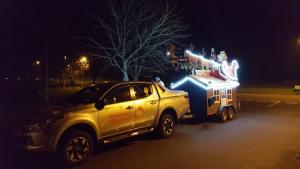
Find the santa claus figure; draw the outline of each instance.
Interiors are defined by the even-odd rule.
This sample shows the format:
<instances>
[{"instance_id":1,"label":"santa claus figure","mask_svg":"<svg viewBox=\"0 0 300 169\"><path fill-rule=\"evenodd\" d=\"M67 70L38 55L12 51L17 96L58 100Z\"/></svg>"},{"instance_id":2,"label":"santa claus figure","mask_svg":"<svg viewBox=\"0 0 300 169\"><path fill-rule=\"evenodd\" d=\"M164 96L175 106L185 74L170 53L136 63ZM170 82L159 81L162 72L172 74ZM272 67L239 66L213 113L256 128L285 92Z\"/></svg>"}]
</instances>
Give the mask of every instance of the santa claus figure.
<instances>
[{"instance_id":1,"label":"santa claus figure","mask_svg":"<svg viewBox=\"0 0 300 169\"><path fill-rule=\"evenodd\" d=\"M226 55L225 51L221 51L219 55L217 56L218 60L219 63L223 63L223 61L227 61L227 53Z\"/></svg>"}]
</instances>

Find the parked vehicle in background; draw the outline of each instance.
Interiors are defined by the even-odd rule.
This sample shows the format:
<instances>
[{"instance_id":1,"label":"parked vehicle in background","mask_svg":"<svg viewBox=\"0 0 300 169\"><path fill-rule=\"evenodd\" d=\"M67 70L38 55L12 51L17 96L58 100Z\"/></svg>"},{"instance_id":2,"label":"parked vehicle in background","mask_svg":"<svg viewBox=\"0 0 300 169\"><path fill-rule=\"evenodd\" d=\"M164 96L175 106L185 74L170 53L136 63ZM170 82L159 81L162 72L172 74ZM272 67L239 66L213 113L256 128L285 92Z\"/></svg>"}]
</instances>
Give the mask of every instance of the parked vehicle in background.
<instances>
[{"instance_id":1,"label":"parked vehicle in background","mask_svg":"<svg viewBox=\"0 0 300 169\"><path fill-rule=\"evenodd\" d=\"M107 143L153 131L157 132L158 135L164 138L171 136L174 133L175 125L178 119L182 117L185 113L189 112L189 101L187 92L170 90L155 82L112 82L108 83L101 83L84 88L73 95L60 107L54 107L43 110L48 113L42 118L21 127L15 130L14 134L19 141L19 145L28 150L58 151L58 152L63 163L69 166L77 165L85 161L92 153L95 147L100 143Z\"/></svg>"}]
</instances>

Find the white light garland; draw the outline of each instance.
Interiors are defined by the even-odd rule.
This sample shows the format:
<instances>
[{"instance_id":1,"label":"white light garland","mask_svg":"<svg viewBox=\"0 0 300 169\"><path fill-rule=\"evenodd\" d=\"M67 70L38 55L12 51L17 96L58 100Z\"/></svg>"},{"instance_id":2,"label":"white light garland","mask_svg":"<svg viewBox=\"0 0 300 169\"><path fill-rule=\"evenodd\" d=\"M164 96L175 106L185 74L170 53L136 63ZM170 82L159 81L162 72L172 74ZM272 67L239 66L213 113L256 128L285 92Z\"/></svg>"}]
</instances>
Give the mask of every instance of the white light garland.
<instances>
[{"instance_id":1,"label":"white light garland","mask_svg":"<svg viewBox=\"0 0 300 169\"><path fill-rule=\"evenodd\" d=\"M191 77L187 76L186 77L175 83L174 83L170 86L172 90L180 86L185 83L185 82L190 81L200 87L206 90L214 88L214 89L229 88L234 88L239 86L240 85L239 82L235 81L218 82L217 80L212 80L211 78L209 82L212 84L206 83L201 81L201 82Z\"/></svg>"},{"instance_id":2,"label":"white light garland","mask_svg":"<svg viewBox=\"0 0 300 169\"><path fill-rule=\"evenodd\" d=\"M239 69L239 65L237 61L236 60L232 60L231 64L232 65L228 66L228 62L227 61L223 61L221 68L222 71L219 70L220 75L226 79L229 80L233 80L238 81L237 72L238 67ZM233 72L233 75L228 72L228 70L233 70L234 74ZM224 76L223 74L224 72Z\"/></svg>"},{"instance_id":3,"label":"white light garland","mask_svg":"<svg viewBox=\"0 0 300 169\"><path fill-rule=\"evenodd\" d=\"M204 58L204 56L192 53L191 51L187 50L186 51L187 54L205 61L206 62L208 62L214 66L219 68L219 74L224 78L227 80L233 80L238 81L237 72L238 67L239 69L239 65L237 61L233 59L229 67L227 61L223 61L222 64L219 63L212 60L211 60ZM233 69L233 75L232 75L227 71L231 69ZM234 66L236 67L233 67Z\"/></svg>"},{"instance_id":4,"label":"white light garland","mask_svg":"<svg viewBox=\"0 0 300 169\"><path fill-rule=\"evenodd\" d=\"M204 58L204 56L192 53L191 51L187 50L186 51L187 54L201 59L214 65L215 66L220 66L220 64L212 60L211 60Z\"/></svg>"},{"instance_id":5,"label":"white light garland","mask_svg":"<svg viewBox=\"0 0 300 169\"><path fill-rule=\"evenodd\" d=\"M188 76L186 76L186 77L179 81L175 83L170 86L172 90L173 89L174 89L180 86L184 83L188 81L190 81L202 88L207 90L210 89L208 86L206 86L200 82Z\"/></svg>"}]
</instances>

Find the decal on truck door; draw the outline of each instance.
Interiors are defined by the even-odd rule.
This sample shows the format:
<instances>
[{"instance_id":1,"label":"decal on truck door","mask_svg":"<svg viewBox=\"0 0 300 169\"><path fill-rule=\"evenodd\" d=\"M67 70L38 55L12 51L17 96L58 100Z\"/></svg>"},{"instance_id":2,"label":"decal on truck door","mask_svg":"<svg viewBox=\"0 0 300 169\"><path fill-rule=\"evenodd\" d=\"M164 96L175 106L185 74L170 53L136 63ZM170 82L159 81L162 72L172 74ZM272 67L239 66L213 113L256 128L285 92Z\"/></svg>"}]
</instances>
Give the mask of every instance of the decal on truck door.
<instances>
[{"instance_id":1,"label":"decal on truck door","mask_svg":"<svg viewBox=\"0 0 300 169\"><path fill-rule=\"evenodd\" d=\"M136 110L136 115L138 116L142 116L144 113L144 108L141 106L139 106Z\"/></svg>"},{"instance_id":2,"label":"decal on truck door","mask_svg":"<svg viewBox=\"0 0 300 169\"><path fill-rule=\"evenodd\" d=\"M130 112L123 112L121 113L117 113L109 114L109 115L108 119L110 124L115 124L124 122L129 121L133 118L132 115L132 113Z\"/></svg>"}]
</instances>

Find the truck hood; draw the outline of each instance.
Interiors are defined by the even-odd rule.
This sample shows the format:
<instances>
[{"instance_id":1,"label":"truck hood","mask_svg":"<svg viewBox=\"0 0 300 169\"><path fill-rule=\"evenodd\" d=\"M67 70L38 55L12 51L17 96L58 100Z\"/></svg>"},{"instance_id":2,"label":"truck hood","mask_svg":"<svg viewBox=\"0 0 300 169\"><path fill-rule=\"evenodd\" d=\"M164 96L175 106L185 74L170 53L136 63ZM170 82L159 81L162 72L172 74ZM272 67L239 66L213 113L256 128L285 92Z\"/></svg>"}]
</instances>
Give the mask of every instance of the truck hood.
<instances>
[{"instance_id":1,"label":"truck hood","mask_svg":"<svg viewBox=\"0 0 300 169\"><path fill-rule=\"evenodd\" d=\"M68 114L73 113L75 113L79 111L85 107L85 105L75 105L65 104L63 105L55 105L47 106L27 116L25 120L18 128L22 127L20 128L26 129L26 131L30 132L34 131L39 130L46 127L50 124L55 122L57 120L63 118Z\"/></svg>"}]
</instances>

